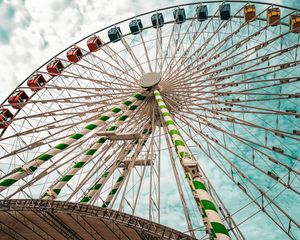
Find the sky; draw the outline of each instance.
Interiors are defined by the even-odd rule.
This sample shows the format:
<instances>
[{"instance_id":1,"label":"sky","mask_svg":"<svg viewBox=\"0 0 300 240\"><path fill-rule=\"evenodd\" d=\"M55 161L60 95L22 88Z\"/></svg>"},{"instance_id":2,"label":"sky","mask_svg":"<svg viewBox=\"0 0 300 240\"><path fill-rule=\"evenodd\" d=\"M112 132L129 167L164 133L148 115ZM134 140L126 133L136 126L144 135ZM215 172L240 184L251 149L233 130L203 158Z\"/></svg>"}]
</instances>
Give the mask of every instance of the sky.
<instances>
[{"instance_id":1,"label":"sky","mask_svg":"<svg viewBox=\"0 0 300 240\"><path fill-rule=\"evenodd\" d=\"M2 102L16 86L37 68L61 50L87 35L113 23L134 15L155 9L168 6L191 2L193 1L167 0L154 0L150 1L136 0L103 0L99 1L87 0L53 0L49 1L29 0L0 0L0 50L1 54L0 61L1 86L0 91L0 101ZM295 7L300 7L300 1L296 0L273 0L272 3L284 4Z\"/></svg>"},{"instance_id":2,"label":"sky","mask_svg":"<svg viewBox=\"0 0 300 240\"><path fill-rule=\"evenodd\" d=\"M34 0L0 0L0 74L1 78L0 99L1 103L8 96L11 91L38 67L50 59L61 50L69 46L78 40L106 26L135 15L152 10L168 6L191 2L193 1L167 0L154 0L150 1L138 0L52 0L45 1ZM300 0L274 0L269 2L300 8Z\"/></svg>"}]
</instances>

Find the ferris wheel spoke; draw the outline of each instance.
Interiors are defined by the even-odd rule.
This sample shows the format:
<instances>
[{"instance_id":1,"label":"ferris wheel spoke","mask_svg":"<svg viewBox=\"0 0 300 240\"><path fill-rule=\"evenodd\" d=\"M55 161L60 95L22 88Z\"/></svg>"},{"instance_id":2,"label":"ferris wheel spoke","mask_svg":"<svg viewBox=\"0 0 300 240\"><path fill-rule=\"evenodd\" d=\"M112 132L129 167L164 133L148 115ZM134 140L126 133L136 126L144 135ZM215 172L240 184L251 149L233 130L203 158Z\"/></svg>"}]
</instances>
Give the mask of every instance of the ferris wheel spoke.
<instances>
[{"instance_id":1,"label":"ferris wheel spoke","mask_svg":"<svg viewBox=\"0 0 300 240\"><path fill-rule=\"evenodd\" d=\"M280 178L279 176L275 174L273 169L272 168L268 171L265 170L258 166L262 164L260 163L259 163L258 159L251 161L244 157L238 154L234 151L229 149L225 144L221 144L221 141L216 139L215 138L208 135L209 134L206 135L202 133L189 124L190 128L202 137L205 141L210 142L212 142L222 148L219 149L224 149L226 152L231 154L247 164L253 167L261 173L268 177L276 182L276 181L282 185L282 186L291 190L295 193L299 195L300 193L297 189L297 188L292 186L289 180L295 176L291 175L290 167L284 164L279 164L282 166L288 169L288 174L287 172L288 177L287 182L286 182L282 179L286 178L286 175ZM250 148L254 151L258 151L258 149L252 146L246 142L237 138L237 137L230 133L220 129L221 128L217 128L211 124L210 124L214 130L218 130L225 134L230 136L239 141L236 145L237 148L239 148L237 144L243 144ZM186 121L182 121L186 124L188 124L188 122ZM192 120L189 117L188 120ZM297 174L296 170L295 173ZM269 158L271 158L270 155Z\"/></svg>"},{"instance_id":2,"label":"ferris wheel spoke","mask_svg":"<svg viewBox=\"0 0 300 240\"><path fill-rule=\"evenodd\" d=\"M277 40L281 39L286 35L290 33L289 31L285 33L275 37L267 40L267 39L263 42L250 48L248 47L243 51L239 52L234 55L231 54L233 54L250 41L254 37L255 37L260 34L265 30L267 30L269 26L268 25L261 29L260 29L256 32L242 40L238 42L234 45L213 56L207 60L205 61L201 61L201 65L206 65L204 64L212 60L210 59L220 58L220 56L225 56L224 58L219 60L219 62L203 68L204 72L213 67L216 67L229 60L233 59L233 60L240 56L243 56L240 61L244 61L244 54L246 54L250 51L249 56L254 55L255 51L263 49L273 43ZM189 68L187 72L191 72L191 71L199 68L199 66L197 65L191 69L189 64L186 68ZM229 51L232 47L233 51ZM203 56L207 56L206 52ZM264 59L264 55L260 58ZM186 78L190 78L190 76L186 76ZM180 80L180 74L178 77L179 77ZM215 48L216 46L212 47Z\"/></svg>"},{"instance_id":3,"label":"ferris wheel spoke","mask_svg":"<svg viewBox=\"0 0 300 240\"><path fill-rule=\"evenodd\" d=\"M74 164L65 175L61 178L55 181L54 185L50 188L47 191L43 197L43 199L51 200L56 199L62 189L74 175L84 167L84 165L88 164L91 159L92 159L94 154L98 151L107 140L107 138L105 137L100 137L90 148L86 150L83 157L78 161L74 163ZM117 122L109 126L106 130L106 131L115 132L119 126L120 125L130 116L135 109L139 107L139 105L143 102L139 101L133 105L129 105L129 106L125 112L117 119Z\"/></svg>"},{"instance_id":4,"label":"ferris wheel spoke","mask_svg":"<svg viewBox=\"0 0 300 240\"><path fill-rule=\"evenodd\" d=\"M171 56L171 60L167 64L165 68L165 70L162 76L163 79L167 78L171 71L177 63L175 60L176 56L176 53L182 50L183 54L184 57L188 53L184 52L184 40L188 38L186 37L189 37L188 31L191 29L192 29L193 25L196 25L196 18L194 15L194 17L190 22L188 28L187 26L187 31L185 31L183 35L180 39L180 32L178 32L178 36L177 39L174 39L176 44L175 45L175 50L174 50L172 55ZM190 44L188 48L188 49L192 47L194 42L195 42L201 32L199 30L202 25L202 22L200 22L199 26L196 28L195 33L192 38L192 42L190 39ZM170 47L171 37L170 38L166 52L169 48ZM167 53L164 58L164 61L166 61L167 57L166 59ZM181 27L181 23L180 25L180 29ZM179 43L179 38L180 40L180 42Z\"/></svg>"},{"instance_id":5,"label":"ferris wheel spoke","mask_svg":"<svg viewBox=\"0 0 300 240\"><path fill-rule=\"evenodd\" d=\"M276 204L272 198L268 196L266 192L261 189L242 172L237 166L232 164L227 157L218 150L210 141L206 141L207 145L208 145L206 153L206 148L197 141L194 141L195 144L201 148L203 152L221 171L225 173L227 177L233 181L263 212L278 226L289 236L295 239L295 237L291 232L290 226L291 224L299 228L299 224ZM268 205L274 207L281 214L280 218L285 221L284 225L277 221L277 217L272 217L272 210L270 213L270 209L267 209ZM212 150L218 154L215 159L211 156ZM225 161L230 165L229 170L226 169L224 165ZM253 189L260 196L257 197L254 196ZM247 181L250 185L245 185ZM239 178L241 182L237 179ZM218 159L218 163L216 159Z\"/></svg>"},{"instance_id":6,"label":"ferris wheel spoke","mask_svg":"<svg viewBox=\"0 0 300 240\"><path fill-rule=\"evenodd\" d=\"M223 219L227 224L229 232L233 233L237 240L238 239L245 239L243 235L235 221L232 217L228 210L219 196L215 190L209 179L199 164L199 167L207 183L208 189L207 189L211 195L212 198L217 205L223 217ZM196 137L198 135L196 133L193 137L190 131L188 131L182 127L181 126L181 129L194 143L195 139L195 135Z\"/></svg>"},{"instance_id":7,"label":"ferris wheel spoke","mask_svg":"<svg viewBox=\"0 0 300 240\"><path fill-rule=\"evenodd\" d=\"M232 115L224 114L227 112L218 111L217 114L221 116L216 117L213 115L210 116L201 114L193 114L189 111L186 111L182 110L182 113L190 114L199 117L205 118L206 120L210 119L212 120L216 120L220 121L224 123L234 123L234 124L252 128L260 129L275 135L286 137L297 141L300 141L300 139L295 137L291 136L291 133L285 131L280 129L271 128L267 128L263 126L238 118ZM216 113L215 111L206 108L202 108L210 112L212 112L212 114ZM250 112L250 114L256 114L256 112ZM194 109L195 111L200 110L198 109ZM245 113L245 110L240 112ZM191 107L189 110L193 110ZM223 119L222 115L223 116L225 117Z\"/></svg>"},{"instance_id":8,"label":"ferris wheel spoke","mask_svg":"<svg viewBox=\"0 0 300 240\"><path fill-rule=\"evenodd\" d=\"M201 49L204 49L210 44L210 42L214 40L216 36L217 35L218 35L220 30L225 27L229 24L232 23L228 20L225 21L220 23L218 26L212 33L207 39L205 39L204 43L201 44L199 48L195 50L192 54L190 54L191 57L195 55L196 54L198 55L200 51L200 56L203 51L203 50L201 52ZM190 58L186 58L186 60L183 60L179 66L177 68L173 69L173 74L170 76L169 77L173 78L175 74L180 78L180 73L181 73L185 70L187 66L191 66L193 63L198 61L199 60L195 60L190 63L186 65L187 61L191 59ZM232 17L232 18L237 16L243 9L244 8L240 8ZM211 23L213 29L213 20ZM188 47L188 53L190 49ZM216 11L215 16L217 13ZM205 26L204 31L206 28ZM191 43L190 48L192 45Z\"/></svg>"},{"instance_id":9,"label":"ferris wheel spoke","mask_svg":"<svg viewBox=\"0 0 300 240\"><path fill-rule=\"evenodd\" d=\"M149 135L152 133L152 128L151 123L148 123L145 127L143 131L143 135L147 134L143 139L143 140L136 143L136 149L133 153L131 157L129 157L127 161L131 161L130 162L125 164L124 168L122 169L121 173L117 179L116 183L113 186L109 192L109 193L102 205L102 208L110 208L113 206L114 202L117 198L120 191L120 190L125 183L128 184L127 178L128 180L130 176L130 172L135 168L135 163L141 151L141 150L146 143ZM145 160L149 158L148 153L145 157ZM125 188L124 192L126 192L126 185ZM124 196L125 200L126 196Z\"/></svg>"},{"instance_id":10,"label":"ferris wheel spoke","mask_svg":"<svg viewBox=\"0 0 300 240\"><path fill-rule=\"evenodd\" d=\"M87 182L88 181L99 172L99 171L105 164L106 168L108 165L107 165L118 152L120 150L120 146L115 144L118 143L115 141L114 140L110 146L104 149L104 152L101 157L98 157L96 152L94 158L104 159L102 161L98 161L100 165L100 162L103 162L99 167L95 166L95 169L91 169L89 173L84 177L81 182L76 188L77 189L72 190L72 192L68 199L68 201L73 198L76 193L78 193ZM124 127L128 129L128 130L132 130L127 126L131 123L128 122L127 124L128 125ZM111 148L116 145L116 146L112 153L110 150ZM143 123L143 120L141 119L140 123ZM134 122L133 122L131 124L139 124ZM110 153L106 156L105 155L106 153ZM101 153L100 151L99 154Z\"/></svg>"},{"instance_id":11,"label":"ferris wheel spoke","mask_svg":"<svg viewBox=\"0 0 300 240\"><path fill-rule=\"evenodd\" d=\"M181 202L184 212L186 222L187 222L188 229L191 236L195 237L191 220L188 210L185 198L183 192L182 185L180 181L178 171L176 167L175 160L173 154L171 150L172 149L170 141L168 137L167 136L167 131L164 126L165 140L166 138L166 140L168 152L171 160L172 167L174 174Z\"/></svg>"},{"instance_id":12,"label":"ferris wheel spoke","mask_svg":"<svg viewBox=\"0 0 300 240\"><path fill-rule=\"evenodd\" d=\"M123 38L125 37L121 38L121 41L125 48L129 54L142 75L146 73L145 72L141 64L136 56L134 52L131 48L129 44L127 42L125 38Z\"/></svg>"},{"instance_id":13,"label":"ferris wheel spoke","mask_svg":"<svg viewBox=\"0 0 300 240\"><path fill-rule=\"evenodd\" d=\"M128 74L132 76L134 79L138 79L140 78L140 74L138 73L136 69L131 66L130 65L125 59L121 57L119 53L117 52L112 48L109 45L105 45L105 47L103 47L103 50L107 55L111 59L117 64L119 68L123 69L123 71L128 72ZM126 69L125 67L126 65Z\"/></svg>"},{"instance_id":14,"label":"ferris wheel spoke","mask_svg":"<svg viewBox=\"0 0 300 240\"><path fill-rule=\"evenodd\" d=\"M84 195L81 199L80 202L84 203L88 203L96 200L96 197L98 197L105 184L106 183L113 173L125 159L126 157L132 150L135 146L136 142L136 140L132 141L133 142L128 143L126 147L122 149L122 150L118 155L115 161L110 165L96 182L89 189Z\"/></svg>"},{"instance_id":15,"label":"ferris wheel spoke","mask_svg":"<svg viewBox=\"0 0 300 240\"><path fill-rule=\"evenodd\" d=\"M143 38L143 34L141 31L139 35L140 36L143 47L145 54L149 70L151 71L149 72L153 72L151 63L148 49L147 49L144 37Z\"/></svg>"},{"instance_id":16,"label":"ferris wheel spoke","mask_svg":"<svg viewBox=\"0 0 300 240\"><path fill-rule=\"evenodd\" d=\"M65 160L67 156L71 154L72 152L73 151L81 147L81 145L88 141L90 139L85 139L80 142L76 143L70 147L70 150L64 156L59 158L56 162L54 162L51 160L52 165L43 170L35 176L29 180L22 179L25 183L25 184L21 186L15 191L9 195L8 195L4 198L9 199L16 195L17 193L22 192L27 188L29 188L35 183L49 175L54 172L57 171L59 172L58 169L71 162L72 160L73 162L73 157L67 160ZM81 154L79 153L77 156L78 156ZM64 162L61 161L64 160Z\"/></svg>"},{"instance_id":17,"label":"ferris wheel spoke","mask_svg":"<svg viewBox=\"0 0 300 240\"><path fill-rule=\"evenodd\" d=\"M291 168L291 167L286 164L281 162L274 159L268 154L264 152L258 148L257 147L263 145L258 144L250 144L252 141L245 138L243 138L239 136L237 136L235 132L229 132L229 130L225 130L225 126L224 129L223 129L215 124L212 123L207 121L205 118L200 117L200 116L195 114L195 115L198 119L199 122L200 120L202 125L203 124L212 129L219 131L223 134L225 134L229 137L234 139L246 145L252 149L262 154L267 157L268 157L268 159L274 163L274 162L285 168L290 172L292 172L295 174L299 174L296 170L292 169ZM186 124L189 121L198 122L195 120L193 120L193 118L185 116L186 120L185 121ZM292 157L294 160L298 160L296 158ZM196 131L195 127L192 128ZM219 126L222 126L222 122L221 125ZM196 132L199 133L199 131ZM216 142L219 143L219 141ZM272 150L275 152L273 149Z\"/></svg>"},{"instance_id":18,"label":"ferris wheel spoke","mask_svg":"<svg viewBox=\"0 0 300 240\"><path fill-rule=\"evenodd\" d=\"M163 49L162 42L162 31L160 26L157 26L156 31L156 43L155 64L155 72L158 72L158 70L161 74L162 70L162 61L163 57L162 56L163 52L162 47Z\"/></svg>"},{"instance_id":19,"label":"ferris wheel spoke","mask_svg":"<svg viewBox=\"0 0 300 240\"><path fill-rule=\"evenodd\" d=\"M137 93L132 97L125 101L120 105L114 108L110 111L105 114L101 115L98 119L90 123L82 130L74 134L69 137L63 142L59 144L50 150L22 166L22 167L16 169L14 173L1 181L0 184L0 191L2 191L13 184L20 179L25 177L30 174L34 172L37 168L39 166L51 158L65 149L70 145L87 134L91 131L98 127L124 108L132 104L136 101L143 101L145 97L139 93Z\"/></svg>"},{"instance_id":20,"label":"ferris wheel spoke","mask_svg":"<svg viewBox=\"0 0 300 240\"><path fill-rule=\"evenodd\" d=\"M192 191L194 191L194 197L196 202L198 206L203 219L204 224L206 227L208 232L213 236L219 236L225 239L229 239L230 238L227 230L225 226L224 226L216 208L210 196L207 191L206 185L199 170L197 166L197 162L193 159L187 151L185 143L177 129L163 100L158 90L154 91L155 97L158 104L164 119L165 123L168 127L169 134L172 136L172 140L176 148L177 153L185 173L188 177L188 182ZM205 204L209 203L209 205L214 207L209 207Z\"/></svg>"},{"instance_id":21,"label":"ferris wheel spoke","mask_svg":"<svg viewBox=\"0 0 300 240\"><path fill-rule=\"evenodd\" d=\"M145 157L146 161L149 157L152 162L152 160L150 155L150 151L151 147L147 147L146 143L149 139L149 137L152 133L151 141L150 139L150 144L151 146L154 142L154 134L155 129L153 129L153 123L154 123L152 118L150 123L146 126L144 132L146 135L143 139L143 141L140 141L137 146L135 152L131 155L130 160L132 163L130 164L129 173L127 177L126 181L124 181L123 193L122 194L118 209L120 211L124 210L124 200L130 208L131 210L131 214L135 214L139 198L141 194L142 187L144 182L145 173L146 173L147 164L142 165L142 172L138 174L138 179L134 185L129 189L128 190L129 181L132 174L133 176L133 170L137 170L136 169L134 165L144 145L146 148L146 152ZM135 197L133 196L132 204L131 205L129 199L128 201L126 195L130 192L135 188L135 185L138 185L137 190ZM151 213L148 210L149 218Z\"/></svg>"},{"instance_id":22,"label":"ferris wheel spoke","mask_svg":"<svg viewBox=\"0 0 300 240\"><path fill-rule=\"evenodd\" d=\"M199 29L193 38L193 41L189 44L185 50L183 48L183 55L185 58L194 47L194 45L193 44L202 36L204 40L204 43L206 40L204 35L204 31L200 31ZM182 60L177 60L179 61L175 61L172 67L172 71L170 71L165 75L165 77L166 81L167 81L175 75L175 73L181 73L179 72L182 66L181 65L182 64L186 61ZM213 20L217 15L219 11L215 11L215 12L212 16L207 22L205 26L202 28L205 30L209 27L210 23L212 26ZM180 66L178 66L179 64L181 62ZM175 70L175 72L174 73L173 71ZM191 56L193 55L192 53ZM195 52L197 52L196 50Z\"/></svg>"},{"instance_id":23,"label":"ferris wheel spoke","mask_svg":"<svg viewBox=\"0 0 300 240\"><path fill-rule=\"evenodd\" d=\"M119 66L119 63L117 67L116 64L113 64L111 63L103 57L100 56L95 54L92 52L87 52L86 50L82 50L86 52L86 59L87 63L93 62L90 64L96 66L100 64L102 67L102 69L107 69L111 68L113 71L113 75L122 74L127 77L126 79L130 82L134 83L136 80L133 76Z\"/></svg>"},{"instance_id":24,"label":"ferris wheel spoke","mask_svg":"<svg viewBox=\"0 0 300 240\"><path fill-rule=\"evenodd\" d=\"M123 87L132 88L136 87L134 85L130 83L127 79L108 73L101 69L97 68L92 68L82 65L77 64L76 67L79 67L83 69L85 69L88 71L81 73L76 73L68 69L61 73L61 76L68 77L72 77L76 79L86 80L91 81L98 84L102 84L104 86L106 85L107 87L112 88L111 90L113 90L113 86L111 85L114 85L118 87L122 86ZM106 81L100 80L100 76L96 76L96 74L101 74L102 76L109 77ZM114 79L118 80L118 83L113 82L108 80L110 79ZM122 85L119 85L121 81ZM70 75L65 75L68 74Z\"/></svg>"}]
</instances>

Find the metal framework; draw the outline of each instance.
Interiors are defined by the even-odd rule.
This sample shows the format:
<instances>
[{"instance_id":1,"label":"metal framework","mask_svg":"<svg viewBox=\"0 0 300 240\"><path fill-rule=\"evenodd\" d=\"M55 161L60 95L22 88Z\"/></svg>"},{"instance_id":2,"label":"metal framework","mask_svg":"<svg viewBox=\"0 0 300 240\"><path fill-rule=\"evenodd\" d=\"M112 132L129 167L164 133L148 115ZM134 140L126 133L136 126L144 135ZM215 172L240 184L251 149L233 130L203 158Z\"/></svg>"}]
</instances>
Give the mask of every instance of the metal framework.
<instances>
[{"instance_id":1,"label":"metal framework","mask_svg":"<svg viewBox=\"0 0 300 240\"><path fill-rule=\"evenodd\" d=\"M0 160L0 212L0 230L7 238L22 239L34 238L39 239L165 239L242 239L268 236L274 234L279 238L296 239L300 232L298 206L300 190L299 162L300 76L299 66L300 28L300 10L278 5L244 1L211 1L169 7L141 14L107 27L75 43L44 64L20 84L1 105ZM34 89L26 82L35 78L37 73L45 78L45 84ZM86 40L99 35L101 45L92 50L86 46ZM82 56L65 57L71 48L80 50ZM48 63L54 64L53 60L62 64L63 68L45 69ZM20 90L24 99L15 100L10 96L20 96ZM107 37L107 32L111 27L115 35ZM136 27L134 32L128 28L129 23ZM12 116L4 114L3 109L9 110ZM267 223L264 229L260 229L262 221ZM14 223L21 227L18 231L13 228ZM246 16L249 7L253 17ZM97 225L103 227L103 232L99 232ZM178 229L181 233L167 227Z\"/></svg>"}]
</instances>

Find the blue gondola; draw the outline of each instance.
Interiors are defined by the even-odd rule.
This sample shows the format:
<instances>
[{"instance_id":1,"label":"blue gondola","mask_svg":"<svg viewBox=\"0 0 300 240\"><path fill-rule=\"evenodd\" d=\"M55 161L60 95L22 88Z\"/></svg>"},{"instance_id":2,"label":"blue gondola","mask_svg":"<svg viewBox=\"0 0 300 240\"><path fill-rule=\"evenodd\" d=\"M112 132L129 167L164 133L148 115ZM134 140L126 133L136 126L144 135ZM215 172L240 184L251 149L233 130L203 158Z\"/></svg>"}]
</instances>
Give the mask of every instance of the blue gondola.
<instances>
[{"instance_id":1,"label":"blue gondola","mask_svg":"<svg viewBox=\"0 0 300 240\"><path fill-rule=\"evenodd\" d=\"M141 32L142 32L143 28L143 27L142 23L140 19L134 19L136 20L132 20L129 24L129 27L132 34L137 34Z\"/></svg>"},{"instance_id":2,"label":"blue gondola","mask_svg":"<svg viewBox=\"0 0 300 240\"><path fill-rule=\"evenodd\" d=\"M219 8L220 14L220 16L221 20L226 20L230 19L231 15L230 14L230 4L222 4L222 6L221 4Z\"/></svg>"},{"instance_id":3,"label":"blue gondola","mask_svg":"<svg viewBox=\"0 0 300 240\"><path fill-rule=\"evenodd\" d=\"M108 32L108 36L111 42L116 42L120 40L121 38L122 33L119 27L115 27L111 28Z\"/></svg>"},{"instance_id":4,"label":"blue gondola","mask_svg":"<svg viewBox=\"0 0 300 240\"><path fill-rule=\"evenodd\" d=\"M151 17L151 21L154 28L162 27L164 25L164 21L163 14L161 13L156 13L158 14L153 14Z\"/></svg>"},{"instance_id":5,"label":"blue gondola","mask_svg":"<svg viewBox=\"0 0 300 240\"><path fill-rule=\"evenodd\" d=\"M197 17L198 21L204 21L208 19L208 10L207 5L200 5L202 6L198 6L196 9Z\"/></svg>"},{"instance_id":6,"label":"blue gondola","mask_svg":"<svg viewBox=\"0 0 300 240\"><path fill-rule=\"evenodd\" d=\"M180 24L185 22L186 21L186 17L185 10L182 8L178 8L180 9L175 9L173 12L174 19L177 24Z\"/></svg>"}]
</instances>

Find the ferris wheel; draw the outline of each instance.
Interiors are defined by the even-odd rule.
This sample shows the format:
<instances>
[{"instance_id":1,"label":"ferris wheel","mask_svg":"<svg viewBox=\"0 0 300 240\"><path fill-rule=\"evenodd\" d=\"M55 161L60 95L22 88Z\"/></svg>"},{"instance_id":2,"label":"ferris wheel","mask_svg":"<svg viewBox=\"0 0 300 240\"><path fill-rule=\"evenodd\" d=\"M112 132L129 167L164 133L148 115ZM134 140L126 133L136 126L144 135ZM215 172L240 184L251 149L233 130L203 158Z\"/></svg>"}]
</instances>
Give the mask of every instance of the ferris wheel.
<instances>
[{"instance_id":1,"label":"ferris wheel","mask_svg":"<svg viewBox=\"0 0 300 240\"><path fill-rule=\"evenodd\" d=\"M259 237L266 239L297 239L300 235L300 178L299 173L300 99L300 10L280 5L245 1L211 1L169 7L145 13L109 26L80 40L58 54L36 70L17 87L0 106L0 233L8 239L244 239ZM99 217L99 223L88 222Z\"/></svg>"}]
</instances>

